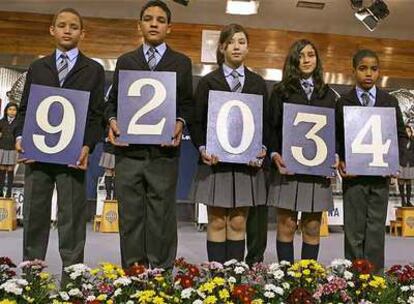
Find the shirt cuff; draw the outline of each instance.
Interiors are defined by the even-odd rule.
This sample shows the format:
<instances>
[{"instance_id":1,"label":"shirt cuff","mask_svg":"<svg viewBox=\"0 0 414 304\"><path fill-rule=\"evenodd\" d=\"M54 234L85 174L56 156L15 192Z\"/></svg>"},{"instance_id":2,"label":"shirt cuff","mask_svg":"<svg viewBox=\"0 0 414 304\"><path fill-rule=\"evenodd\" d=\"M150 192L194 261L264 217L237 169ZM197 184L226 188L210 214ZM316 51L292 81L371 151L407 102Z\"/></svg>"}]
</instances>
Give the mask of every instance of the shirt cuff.
<instances>
[{"instance_id":1,"label":"shirt cuff","mask_svg":"<svg viewBox=\"0 0 414 304\"><path fill-rule=\"evenodd\" d=\"M206 147L207 146L203 145L198 148L198 149L200 153L202 153L206 151Z\"/></svg>"},{"instance_id":2,"label":"shirt cuff","mask_svg":"<svg viewBox=\"0 0 414 304\"><path fill-rule=\"evenodd\" d=\"M264 145L262 145L262 149L266 151L267 151L267 147Z\"/></svg>"},{"instance_id":3,"label":"shirt cuff","mask_svg":"<svg viewBox=\"0 0 414 304\"><path fill-rule=\"evenodd\" d=\"M175 121L181 121L184 125L185 126L186 126L186 122L183 118L179 117L175 119L177 120Z\"/></svg>"},{"instance_id":4,"label":"shirt cuff","mask_svg":"<svg viewBox=\"0 0 414 304\"><path fill-rule=\"evenodd\" d=\"M116 120L116 117L110 117L108 120L108 122L111 122L112 120Z\"/></svg>"},{"instance_id":5,"label":"shirt cuff","mask_svg":"<svg viewBox=\"0 0 414 304\"><path fill-rule=\"evenodd\" d=\"M22 136L17 136L16 138L16 142L18 140L22 140Z\"/></svg>"},{"instance_id":6,"label":"shirt cuff","mask_svg":"<svg viewBox=\"0 0 414 304\"><path fill-rule=\"evenodd\" d=\"M270 155L271 159L273 159L273 157L278 153L276 152L272 152Z\"/></svg>"}]
</instances>

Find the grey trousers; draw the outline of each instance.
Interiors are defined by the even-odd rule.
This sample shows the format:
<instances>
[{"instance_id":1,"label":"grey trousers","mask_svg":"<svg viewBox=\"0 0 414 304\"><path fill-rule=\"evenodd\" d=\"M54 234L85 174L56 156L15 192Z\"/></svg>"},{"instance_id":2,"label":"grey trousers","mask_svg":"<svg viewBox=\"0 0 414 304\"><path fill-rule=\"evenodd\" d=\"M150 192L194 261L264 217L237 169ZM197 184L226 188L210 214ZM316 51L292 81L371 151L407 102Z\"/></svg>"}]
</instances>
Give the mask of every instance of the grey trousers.
<instances>
[{"instance_id":1,"label":"grey trousers","mask_svg":"<svg viewBox=\"0 0 414 304\"><path fill-rule=\"evenodd\" d=\"M68 166L41 163L26 165L25 172L24 199L23 210L24 215L23 256L23 260L45 259L49 237L51 218L51 210L53 191L56 183L58 197L57 199L58 211L57 215L58 223L59 250L62 261L64 267L83 262L86 231L87 214L85 172L80 170L66 167Z\"/></svg>"},{"instance_id":2,"label":"grey trousers","mask_svg":"<svg viewBox=\"0 0 414 304\"><path fill-rule=\"evenodd\" d=\"M176 193L176 188L178 173L178 157L157 157L133 158L117 154L115 170L115 187L119 203L120 231L120 240L122 265L125 269L135 263L167 269L172 267L176 257L177 247Z\"/></svg>"},{"instance_id":3,"label":"grey trousers","mask_svg":"<svg viewBox=\"0 0 414 304\"><path fill-rule=\"evenodd\" d=\"M380 177L356 177L343 180L343 194L345 245L345 258L350 260L359 259L367 259L373 263L377 271L381 271L384 267L385 226L389 193L389 179Z\"/></svg>"}]
</instances>

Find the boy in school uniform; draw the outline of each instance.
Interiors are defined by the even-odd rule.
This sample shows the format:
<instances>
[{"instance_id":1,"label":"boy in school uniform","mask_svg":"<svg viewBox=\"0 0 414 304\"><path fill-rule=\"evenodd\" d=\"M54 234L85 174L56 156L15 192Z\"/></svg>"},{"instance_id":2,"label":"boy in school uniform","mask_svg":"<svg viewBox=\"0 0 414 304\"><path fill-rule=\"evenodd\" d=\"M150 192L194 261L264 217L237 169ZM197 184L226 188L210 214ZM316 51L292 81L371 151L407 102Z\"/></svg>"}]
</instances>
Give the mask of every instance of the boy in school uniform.
<instances>
[{"instance_id":1,"label":"boy in school uniform","mask_svg":"<svg viewBox=\"0 0 414 304\"><path fill-rule=\"evenodd\" d=\"M63 267L83 262L87 220L86 207L86 184L85 173L88 163L88 156L102 136L103 132L102 124L104 104L104 86L105 76L102 66L79 51L78 44L84 37L84 31L82 18L77 11L71 8L65 8L56 13L49 30L56 42L56 50L51 54L33 62L29 68L20 106L18 126L16 130L16 150L22 154L22 162L26 163L24 192L25 194L24 213L23 260L45 259L47 248L50 228L51 208L51 201L55 184L58 192L58 223L59 249L62 260ZM26 112L31 84L43 85L53 87L86 91L90 92L90 96L83 144L77 164L73 166L36 162L24 158L24 149L21 142L21 137L24 125L25 115L36 115Z\"/></svg>"},{"instance_id":2,"label":"boy in school uniform","mask_svg":"<svg viewBox=\"0 0 414 304\"><path fill-rule=\"evenodd\" d=\"M192 64L188 57L171 49L165 42L166 37L171 31L171 13L167 5L159 0L153 0L148 2L142 7L138 24L138 28L143 37L143 44L134 51L124 54L118 58L113 80L113 86L106 107L105 114L110 124L109 138L116 145L115 137L119 135L118 125L116 120L117 114L119 75L119 70L164 71L176 72L177 104L176 123L171 145L142 145L116 146L115 187L119 201L120 235L122 266L126 268L136 263L152 267L171 268L176 257L177 243L176 200L176 187L178 171L179 147L183 130L185 124L190 122L192 111Z\"/></svg>"},{"instance_id":3,"label":"boy in school uniform","mask_svg":"<svg viewBox=\"0 0 414 304\"><path fill-rule=\"evenodd\" d=\"M356 85L352 90L338 100L337 107L337 126L340 162L339 171L343 179L344 230L345 234L345 258L350 260L359 259L366 259L373 263L377 272L381 272L384 267L385 226L389 193L389 177L379 176L353 176L347 175L345 160L343 107L348 106L389 107L395 108L400 155L407 140L401 111L395 98L384 91L376 87L376 83L379 77L379 58L375 52L365 49L357 52L353 57L353 69Z\"/></svg>"}]
</instances>

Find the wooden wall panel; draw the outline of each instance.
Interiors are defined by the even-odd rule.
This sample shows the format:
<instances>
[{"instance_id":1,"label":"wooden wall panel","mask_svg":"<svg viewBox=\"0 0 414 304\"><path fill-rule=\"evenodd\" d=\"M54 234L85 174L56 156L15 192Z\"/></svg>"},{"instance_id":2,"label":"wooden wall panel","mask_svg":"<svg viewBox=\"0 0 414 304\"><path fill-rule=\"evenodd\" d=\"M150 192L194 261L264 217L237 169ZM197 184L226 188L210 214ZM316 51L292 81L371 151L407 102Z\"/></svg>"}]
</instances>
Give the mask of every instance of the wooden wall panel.
<instances>
[{"instance_id":1,"label":"wooden wall panel","mask_svg":"<svg viewBox=\"0 0 414 304\"><path fill-rule=\"evenodd\" d=\"M361 37L328 34L306 33L288 31L257 29L248 29L250 37L250 51L247 62L249 66L256 68L282 68L285 56L291 44L297 39L306 38L312 40L319 48L326 72L336 73L351 74L351 56L359 48L370 48L378 52L381 60L382 74L389 77L414 79L414 41L407 41L392 39L376 39ZM53 40L48 34L48 28L53 16L49 15L15 12L0 12L0 53L5 54L33 55L48 54L53 48ZM122 53L134 49L140 42L141 38L137 32L137 20L92 18L85 18L87 34L81 45L81 49L90 56L102 58L116 58ZM202 29L210 29L219 30L220 26L192 24L173 24L172 32L168 39L168 43L174 48L185 53L192 58L194 63L200 63Z\"/></svg>"}]
</instances>

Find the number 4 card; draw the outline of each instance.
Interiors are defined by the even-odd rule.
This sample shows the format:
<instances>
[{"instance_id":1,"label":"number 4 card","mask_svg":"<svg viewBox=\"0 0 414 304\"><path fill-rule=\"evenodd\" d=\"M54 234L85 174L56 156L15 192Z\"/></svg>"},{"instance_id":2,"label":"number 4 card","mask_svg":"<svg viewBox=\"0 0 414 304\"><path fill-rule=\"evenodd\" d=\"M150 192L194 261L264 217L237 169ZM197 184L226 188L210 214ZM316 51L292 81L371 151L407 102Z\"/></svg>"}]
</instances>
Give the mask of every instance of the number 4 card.
<instances>
[{"instance_id":1,"label":"number 4 card","mask_svg":"<svg viewBox=\"0 0 414 304\"><path fill-rule=\"evenodd\" d=\"M22 141L24 152L23 157L29 159L41 162L61 164L70 164L75 165L79 157L83 141L90 94L89 92L37 85L31 85L26 112Z\"/></svg>"},{"instance_id":2,"label":"number 4 card","mask_svg":"<svg viewBox=\"0 0 414 304\"><path fill-rule=\"evenodd\" d=\"M335 172L333 166L335 162L335 110L330 108L284 103L283 126L283 139L282 156L289 172L300 174L328 176L333 176Z\"/></svg>"},{"instance_id":3,"label":"number 4 card","mask_svg":"<svg viewBox=\"0 0 414 304\"><path fill-rule=\"evenodd\" d=\"M399 158L396 121L396 113L394 108L347 106L344 110L345 148L346 168L348 174L357 175L363 175L380 176L396 174L399 168Z\"/></svg>"},{"instance_id":4,"label":"number 4 card","mask_svg":"<svg viewBox=\"0 0 414 304\"><path fill-rule=\"evenodd\" d=\"M176 72L131 71L121 70L119 74L118 105L118 115L117 119L121 134L119 138L120 142L135 144L170 144L174 133L176 120Z\"/></svg>"}]
</instances>

